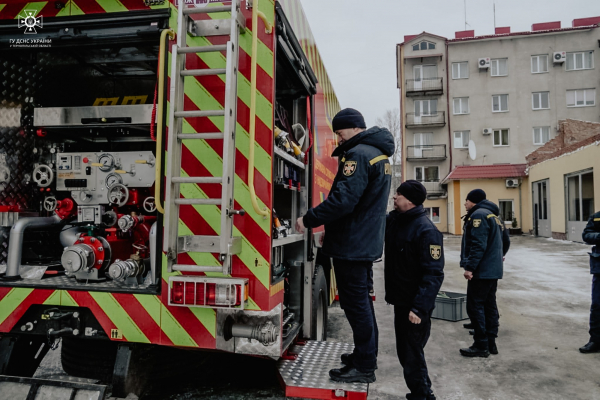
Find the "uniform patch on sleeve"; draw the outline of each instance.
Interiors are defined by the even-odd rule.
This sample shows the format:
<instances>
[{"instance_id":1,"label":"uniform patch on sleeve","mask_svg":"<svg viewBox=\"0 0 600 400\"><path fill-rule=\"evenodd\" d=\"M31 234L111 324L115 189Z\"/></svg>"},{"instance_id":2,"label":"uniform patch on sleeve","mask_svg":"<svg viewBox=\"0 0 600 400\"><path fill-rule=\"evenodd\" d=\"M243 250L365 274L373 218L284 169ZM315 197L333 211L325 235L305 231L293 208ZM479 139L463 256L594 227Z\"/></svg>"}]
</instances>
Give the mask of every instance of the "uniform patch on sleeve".
<instances>
[{"instance_id":1,"label":"uniform patch on sleeve","mask_svg":"<svg viewBox=\"0 0 600 400\"><path fill-rule=\"evenodd\" d=\"M473 219L473 227L478 228L481 224L481 219Z\"/></svg>"},{"instance_id":2,"label":"uniform patch on sleeve","mask_svg":"<svg viewBox=\"0 0 600 400\"><path fill-rule=\"evenodd\" d=\"M387 175L391 175L392 173L392 171L391 164L387 163L389 164L385 164L385 174Z\"/></svg>"},{"instance_id":3,"label":"uniform patch on sleeve","mask_svg":"<svg viewBox=\"0 0 600 400\"><path fill-rule=\"evenodd\" d=\"M343 174L346 176L350 176L353 175L356 170L357 166L357 162L355 161L346 161L344 164L343 170Z\"/></svg>"},{"instance_id":4,"label":"uniform patch on sleeve","mask_svg":"<svg viewBox=\"0 0 600 400\"><path fill-rule=\"evenodd\" d=\"M594 218L594 221L600 221L600 218Z\"/></svg>"},{"instance_id":5,"label":"uniform patch on sleeve","mask_svg":"<svg viewBox=\"0 0 600 400\"><path fill-rule=\"evenodd\" d=\"M441 245L430 245L430 253L431 257L435 260L439 260L441 257Z\"/></svg>"}]
</instances>

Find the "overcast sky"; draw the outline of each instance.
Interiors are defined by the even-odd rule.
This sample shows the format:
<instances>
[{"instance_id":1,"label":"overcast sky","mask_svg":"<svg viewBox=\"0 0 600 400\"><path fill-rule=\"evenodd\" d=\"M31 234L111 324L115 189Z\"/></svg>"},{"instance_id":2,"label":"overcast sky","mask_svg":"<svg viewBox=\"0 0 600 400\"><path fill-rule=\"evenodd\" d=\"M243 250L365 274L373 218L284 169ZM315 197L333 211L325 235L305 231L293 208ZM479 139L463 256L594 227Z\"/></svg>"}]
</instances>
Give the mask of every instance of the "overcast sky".
<instances>
[{"instance_id":1,"label":"overcast sky","mask_svg":"<svg viewBox=\"0 0 600 400\"><path fill-rule=\"evenodd\" d=\"M494 2L496 10L496 27L510 26L512 32L531 30L532 23L562 21L562 27L572 27L572 19L600 16L600 0L432 0L427 1L389 0L301 0L318 47L342 108L351 107L363 112L368 126L374 125L377 118L383 115L386 109L399 108L399 95L395 75L395 45L402 42L405 35L417 34L425 31L452 39L455 32L465 30L465 1L467 29L474 29L476 36L494 34Z\"/></svg>"}]
</instances>

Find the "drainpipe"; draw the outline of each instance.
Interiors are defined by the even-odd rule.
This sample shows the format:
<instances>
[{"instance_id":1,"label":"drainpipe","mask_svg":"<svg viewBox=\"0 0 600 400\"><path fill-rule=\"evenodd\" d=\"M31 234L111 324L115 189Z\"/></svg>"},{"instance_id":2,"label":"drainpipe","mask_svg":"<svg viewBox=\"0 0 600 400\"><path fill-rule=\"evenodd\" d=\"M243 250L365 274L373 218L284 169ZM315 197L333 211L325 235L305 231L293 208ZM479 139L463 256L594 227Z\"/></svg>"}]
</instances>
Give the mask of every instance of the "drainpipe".
<instances>
[{"instance_id":1,"label":"drainpipe","mask_svg":"<svg viewBox=\"0 0 600 400\"><path fill-rule=\"evenodd\" d=\"M523 231L523 227L522 208L522 178L520 178L519 181L519 217L521 222L520 222L522 229L522 233Z\"/></svg>"},{"instance_id":2,"label":"drainpipe","mask_svg":"<svg viewBox=\"0 0 600 400\"><path fill-rule=\"evenodd\" d=\"M449 88L449 59L448 54L449 56L449 51L448 40L445 41L446 55L446 69L447 103L448 132L449 142L448 141L449 164L449 174L452 170L453 153L452 148L452 138L450 118L450 108L449 103L450 105ZM447 231L449 234L449 218L450 214L449 209L449 202L447 199Z\"/></svg>"}]
</instances>

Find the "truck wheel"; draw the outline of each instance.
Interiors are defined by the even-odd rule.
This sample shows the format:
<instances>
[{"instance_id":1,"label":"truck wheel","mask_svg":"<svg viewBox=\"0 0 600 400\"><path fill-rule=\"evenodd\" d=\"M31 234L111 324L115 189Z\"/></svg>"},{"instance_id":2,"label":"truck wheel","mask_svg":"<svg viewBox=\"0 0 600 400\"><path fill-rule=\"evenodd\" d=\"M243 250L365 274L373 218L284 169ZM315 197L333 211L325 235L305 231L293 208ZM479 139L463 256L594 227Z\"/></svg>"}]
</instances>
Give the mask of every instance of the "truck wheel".
<instances>
[{"instance_id":1,"label":"truck wheel","mask_svg":"<svg viewBox=\"0 0 600 400\"><path fill-rule=\"evenodd\" d=\"M328 303L328 290L327 281L322 267L318 265L313 276L312 289L312 294L311 331L311 339L319 341L325 341L327 338Z\"/></svg>"},{"instance_id":2,"label":"truck wheel","mask_svg":"<svg viewBox=\"0 0 600 400\"><path fill-rule=\"evenodd\" d=\"M110 341L100 340L86 340L71 338L63 338L61 346L61 359L63 370L68 374L74 376L93 379L98 379L104 382L110 382L112 375L117 353L117 344Z\"/></svg>"}]
</instances>

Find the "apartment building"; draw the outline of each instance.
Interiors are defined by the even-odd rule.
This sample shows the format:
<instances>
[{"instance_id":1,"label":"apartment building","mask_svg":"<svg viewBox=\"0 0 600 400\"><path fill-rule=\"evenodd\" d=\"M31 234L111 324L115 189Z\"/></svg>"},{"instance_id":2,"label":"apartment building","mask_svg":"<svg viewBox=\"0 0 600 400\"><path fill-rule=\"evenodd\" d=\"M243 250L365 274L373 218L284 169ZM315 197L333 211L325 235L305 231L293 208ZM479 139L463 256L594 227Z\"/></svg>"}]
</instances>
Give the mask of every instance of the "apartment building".
<instances>
[{"instance_id":1,"label":"apartment building","mask_svg":"<svg viewBox=\"0 0 600 400\"><path fill-rule=\"evenodd\" d=\"M600 121L600 110L598 103L600 56L600 17L573 20L572 27L562 28L560 22L534 24L529 32L511 32L510 27L496 28L495 35L475 36L474 30L457 32L452 40L424 32L415 36L405 36L404 42L397 46L397 72L402 118L403 179L420 179L428 189L428 199L424 205L441 231L459 234L461 229L460 216L464 214L463 199L456 198L456 193L465 192L456 185L469 186L484 179L490 200L502 205L501 214L507 222L515 220L516 226L526 231L533 228L532 212L522 199L530 196L526 175L488 177L490 168L474 168L478 166L511 165L515 168L501 168L497 171L521 171L527 155L555 137L559 120L570 119L586 121ZM450 174L458 167L471 167L468 174ZM456 179L457 175L469 178Z\"/></svg>"}]
</instances>

